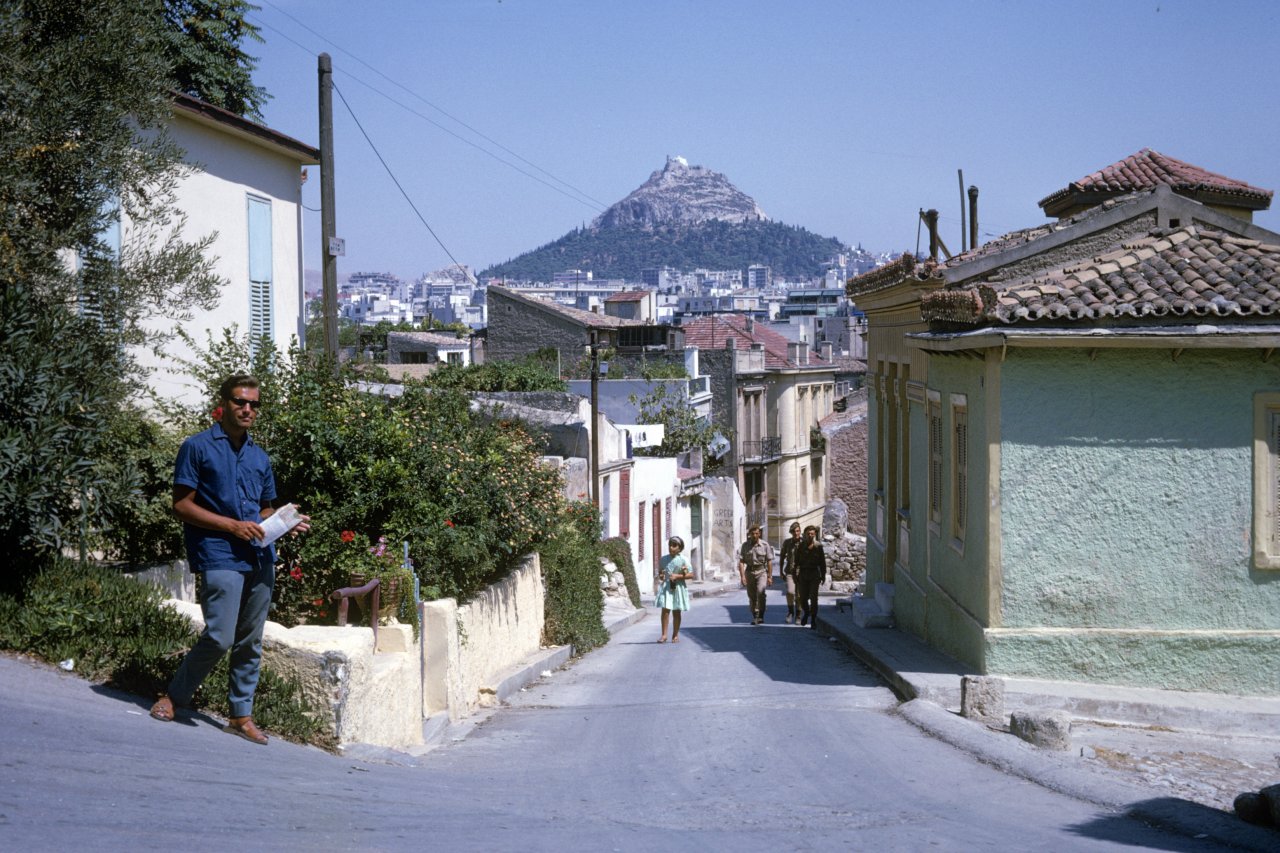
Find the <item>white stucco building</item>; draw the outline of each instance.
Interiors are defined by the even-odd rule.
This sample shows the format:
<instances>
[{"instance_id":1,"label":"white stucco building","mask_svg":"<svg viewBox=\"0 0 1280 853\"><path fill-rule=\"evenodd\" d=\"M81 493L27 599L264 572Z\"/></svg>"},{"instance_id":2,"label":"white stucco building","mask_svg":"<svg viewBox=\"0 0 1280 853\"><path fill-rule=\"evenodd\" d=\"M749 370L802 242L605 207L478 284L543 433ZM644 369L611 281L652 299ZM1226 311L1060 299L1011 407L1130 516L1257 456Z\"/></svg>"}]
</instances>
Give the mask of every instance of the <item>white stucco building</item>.
<instances>
[{"instance_id":1,"label":"white stucco building","mask_svg":"<svg viewBox=\"0 0 1280 853\"><path fill-rule=\"evenodd\" d=\"M191 168L176 187L176 205L187 217L182 237L192 241L217 233L207 256L215 259L214 272L225 282L220 299L213 311L197 311L192 321L180 325L203 347L210 333L216 336L234 325L239 335L266 336L282 350L305 334L301 189L304 166L319 164L318 149L184 94L175 96L170 134L185 151L184 160ZM172 359L140 351L140 363L152 369L150 385L163 398L198 402L201 391ZM191 357L191 351L180 341L173 341L166 350L168 356ZM124 222L122 240L129 240L129 224Z\"/></svg>"}]
</instances>

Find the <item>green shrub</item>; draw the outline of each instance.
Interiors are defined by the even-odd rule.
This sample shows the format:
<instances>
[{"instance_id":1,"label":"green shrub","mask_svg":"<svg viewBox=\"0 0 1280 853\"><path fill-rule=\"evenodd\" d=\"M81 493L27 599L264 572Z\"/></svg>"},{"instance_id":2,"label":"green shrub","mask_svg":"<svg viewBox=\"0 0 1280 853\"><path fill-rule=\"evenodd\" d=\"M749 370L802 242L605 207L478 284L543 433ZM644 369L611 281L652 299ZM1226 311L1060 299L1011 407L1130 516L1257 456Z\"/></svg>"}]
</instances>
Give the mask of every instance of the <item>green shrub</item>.
<instances>
[{"instance_id":1,"label":"green shrub","mask_svg":"<svg viewBox=\"0 0 1280 853\"><path fill-rule=\"evenodd\" d=\"M110 423L126 394L121 377L127 371L127 360L111 338L103 335L91 317L77 314L63 303L47 299L21 283L0 287L0 340L5 343L0 365L0 538L5 544L8 569L0 575L0 592L15 592L25 579L66 549L85 549L89 532L104 524L105 496L118 488L112 470L105 464L114 454L109 437Z\"/></svg>"},{"instance_id":2,"label":"green shrub","mask_svg":"<svg viewBox=\"0 0 1280 853\"><path fill-rule=\"evenodd\" d=\"M562 517L557 527L556 535L544 544L540 552L546 588L546 610L543 641L550 645L573 644L576 653L581 654L606 643L609 635L602 622L603 596L600 581L601 570L598 514L589 503L574 503Z\"/></svg>"},{"instance_id":3,"label":"green shrub","mask_svg":"<svg viewBox=\"0 0 1280 853\"><path fill-rule=\"evenodd\" d=\"M142 566L171 561L184 554L182 526L172 512L172 482L175 458L184 436L177 431L142 417L121 414L111 425L108 438L116 452L104 464L112 473L111 481L118 485L104 497L105 523L91 540L107 559L118 560L132 566Z\"/></svg>"},{"instance_id":4,"label":"green shrub","mask_svg":"<svg viewBox=\"0 0 1280 853\"><path fill-rule=\"evenodd\" d=\"M178 612L160 605L163 597L159 590L97 565L58 560L29 580L19 596L0 596L0 648L27 653L50 662L73 660L75 671L86 678L149 697L163 692L197 635L190 622ZM282 680L264 666L255 701L255 719L273 731L289 739L329 747L333 744L320 731L322 723L303 700L298 685ZM227 662L225 657L196 695L193 705L226 715Z\"/></svg>"},{"instance_id":5,"label":"green shrub","mask_svg":"<svg viewBox=\"0 0 1280 853\"><path fill-rule=\"evenodd\" d=\"M453 596L464 600L507 573L553 532L564 505L559 472L538 463L540 448L519 423L474 414L463 391L410 385L402 396L390 399L361 391L352 374L302 352L278 355L259 345L255 352L231 330L215 340L187 367L211 398L221 377L246 367L262 380L263 407L253 434L272 459L280 501L294 501L313 520L311 533L279 544L283 566L271 618L289 626L301 619L332 619L334 610L325 600L329 592L347 585L346 573L338 566L342 530L357 531L372 540L385 536L390 543L407 543L424 599ZM194 409L171 409L169 418L191 430L208 423L207 404Z\"/></svg>"},{"instance_id":6,"label":"green shrub","mask_svg":"<svg viewBox=\"0 0 1280 853\"><path fill-rule=\"evenodd\" d=\"M630 545L627 540L620 537L612 537L601 542L600 547L602 554L617 566L623 575L629 599L633 607L638 608L642 605L638 581L632 559Z\"/></svg>"}]
</instances>

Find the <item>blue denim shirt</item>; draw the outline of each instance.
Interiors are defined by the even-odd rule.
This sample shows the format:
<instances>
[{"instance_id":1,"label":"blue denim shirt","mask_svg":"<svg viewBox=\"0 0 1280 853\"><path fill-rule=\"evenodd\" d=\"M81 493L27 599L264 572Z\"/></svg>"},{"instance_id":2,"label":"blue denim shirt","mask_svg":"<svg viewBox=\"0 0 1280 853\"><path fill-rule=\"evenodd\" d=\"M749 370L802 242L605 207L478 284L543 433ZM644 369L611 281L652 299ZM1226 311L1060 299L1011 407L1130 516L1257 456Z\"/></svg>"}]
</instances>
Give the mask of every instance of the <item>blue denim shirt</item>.
<instances>
[{"instance_id":1,"label":"blue denim shirt","mask_svg":"<svg viewBox=\"0 0 1280 853\"><path fill-rule=\"evenodd\" d=\"M175 465L174 485L194 488L196 503L214 513L239 520L261 521L261 507L276 498L274 478L268 455L247 435L238 452L219 423L214 423L211 428L186 439L180 448ZM260 548L229 534L184 523L184 538L191 571L201 572L213 569L227 569L246 572L275 563L274 547Z\"/></svg>"}]
</instances>

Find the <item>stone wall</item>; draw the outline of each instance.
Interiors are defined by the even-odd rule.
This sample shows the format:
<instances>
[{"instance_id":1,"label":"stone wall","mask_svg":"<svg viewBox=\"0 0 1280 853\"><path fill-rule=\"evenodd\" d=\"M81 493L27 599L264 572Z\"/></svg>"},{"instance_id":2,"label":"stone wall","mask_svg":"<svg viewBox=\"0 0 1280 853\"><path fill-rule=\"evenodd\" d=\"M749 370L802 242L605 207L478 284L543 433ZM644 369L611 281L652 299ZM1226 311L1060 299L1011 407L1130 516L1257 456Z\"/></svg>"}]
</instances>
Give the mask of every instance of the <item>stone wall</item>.
<instances>
[{"instance_id":1,"label":"stone wall","mask_svg":"<svg viewBox=\"0 0 1280 853\"><path fill-rule=\"evenodd\" d=\"M867 493L869 424L866 411L866 388L847 398L847 410L840 415L826 419L822 427L823 434L827 437L828 479L828 498L842 500L848 509L847 530L864 536L867 529L868 498Z\"/></svg>"},{"instance_id":2,"label":"stone wall","mask_svg":"<svg viewBox=\"0 0 1280 853\"><path fill-rule=\"evenodd\" d=\"M826 531L823 535L823 545L828 567L829 582L833 589L849 592L853 592L865 582L866 555L866 541L864 536L844 532L832 533Z\"/></svg>"},{"instance_id":3,"label":"stone wall","mask_svg":"<svg viewBox=\"0 0 1280 853\"><path fill-rule=\"evenodd\" d=\"M489 319L488 323L486 358L492 361L512 361L531 355L544 348L555 348L560 352L563 363L567 364L581 358L589 336L582 323L556 313L552 310L539 310L500 292L495 288L490 288L487 293Z\"/></svg>"}]
</instances>

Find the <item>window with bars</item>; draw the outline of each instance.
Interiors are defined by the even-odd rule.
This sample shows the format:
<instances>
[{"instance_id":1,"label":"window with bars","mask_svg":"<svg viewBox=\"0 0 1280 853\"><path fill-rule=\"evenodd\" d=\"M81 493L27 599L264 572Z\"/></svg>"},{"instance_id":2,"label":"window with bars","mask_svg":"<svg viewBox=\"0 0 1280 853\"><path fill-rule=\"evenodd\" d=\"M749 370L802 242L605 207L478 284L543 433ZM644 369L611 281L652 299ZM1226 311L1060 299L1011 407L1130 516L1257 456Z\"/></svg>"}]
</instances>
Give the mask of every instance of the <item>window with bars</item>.
<instances>
[{"instance_id":1,"label":"window with bars","mask_svg":"<svg viewBox=\"0 0 1280 853\"><path fill-rule=\"evenodd\" d=\"M625 539L629 539L630 531L630 489L631 471L625 469L619 472L619 536Z\"/></svg>"},{"instance_id":2,"label":"window with bars","mask_svg":"<svg viewBox=\"0 0 1280 853\"><path fill-rule=\"evenodd\" d=\"M943 437L940 398L936 392L929 392L928 401L929 451L928 489L929 520L931 525L940 525L942 504L942 471Z\"/></svg>"},{"instance_id":3,"label":"window with bars","mask_svg":"<svg viewBox=\"0 0 1280 853\"><path fill-rule=\"evenodd\" d=\"M967 466L968 450L967 399L962 395L953 395L951 408L952 422L951 470L953 491L952 500L951 535L958 540L964 541L967 521Z\"/></svg>"},{"instance_id":4,"label":"window with bars","mask_svg":"<svg viewBox=\"0 0 1280 853\"><path fill-rule=\"evenodd\" d=\"M1280 392L1263 392L1255 395L1254 450L1254 516L1253 521L1254 569L1280 569Z\"/></svg>"},{"instance_id":5,"label":"window with bars","mask_svg":"<svg viewBox=\"0 0 1280 853\"><path fill-rule=\"evenodd\" d=\"M271 202L266 199L248 196L248 267L249 289L249 334L251 351L255 352L263 340L274 343L274 329L272 279L272 231Z\"/></svg>"}]
</instances>

